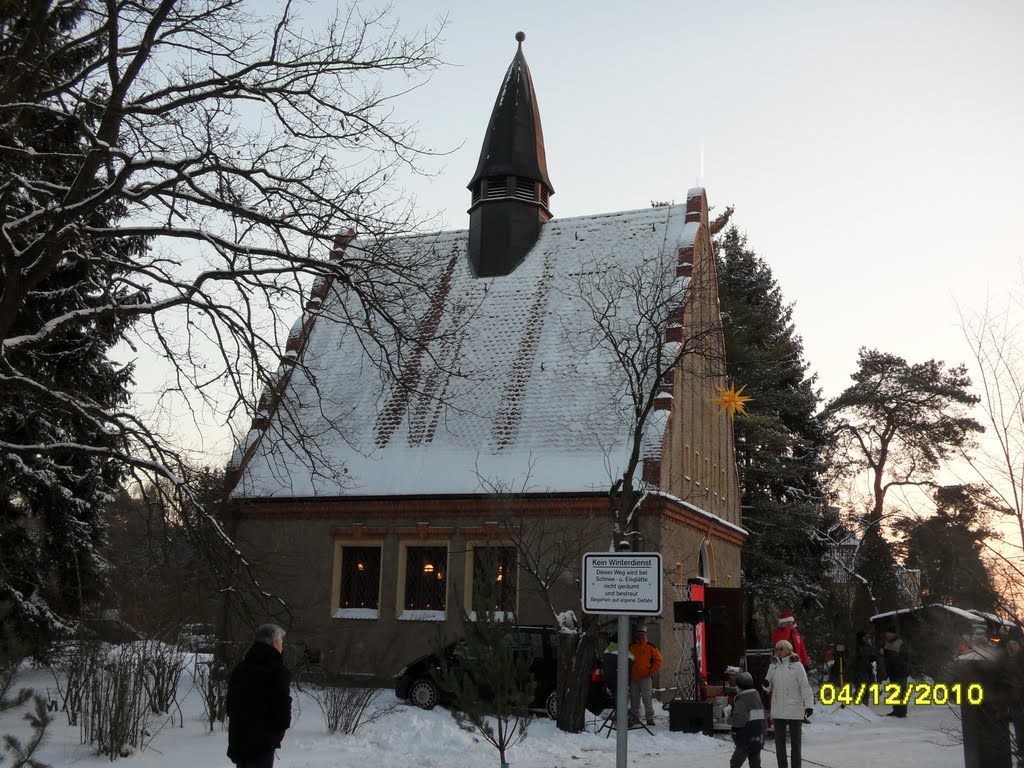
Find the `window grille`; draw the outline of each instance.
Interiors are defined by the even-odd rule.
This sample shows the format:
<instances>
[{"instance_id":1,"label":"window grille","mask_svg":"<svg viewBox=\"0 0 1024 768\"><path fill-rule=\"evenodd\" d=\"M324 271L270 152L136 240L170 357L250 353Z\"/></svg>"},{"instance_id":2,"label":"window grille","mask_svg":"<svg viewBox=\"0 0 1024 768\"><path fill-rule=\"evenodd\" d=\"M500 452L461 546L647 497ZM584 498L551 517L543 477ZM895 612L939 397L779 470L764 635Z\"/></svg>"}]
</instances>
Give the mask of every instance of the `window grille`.
<instances>
[{"instance_id":1,"label":"window grille","mask_svg":"<svg viewBox=\"0 0 1024 768\"><path fill-rule=\"evenodd\" d=\"M380 547L342 547L342 554L340 608L358 608L379 609L379 595L381 552Z\"/></svg>"},{"instance_id":2,"label":"window grille","mask_svg":"<svg viewBox=\"0 0 1024 768\"><path fill-rule=\"evenodd\" d=\"M473 557L473 609L477 611L493 611L515 613L517 584L516 553L514 547L475 547Z\"/></svg>"}]
</instances>

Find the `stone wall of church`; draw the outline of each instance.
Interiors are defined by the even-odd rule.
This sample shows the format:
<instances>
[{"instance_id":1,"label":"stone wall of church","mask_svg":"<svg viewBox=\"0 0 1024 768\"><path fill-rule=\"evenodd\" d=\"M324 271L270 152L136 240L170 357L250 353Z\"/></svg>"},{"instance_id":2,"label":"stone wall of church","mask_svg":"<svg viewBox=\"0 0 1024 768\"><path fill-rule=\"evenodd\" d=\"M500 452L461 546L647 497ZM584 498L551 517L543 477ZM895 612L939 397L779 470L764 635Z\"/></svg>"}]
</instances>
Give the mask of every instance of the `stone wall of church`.
<instances>
[{"instance_id":1,"label":"stone wall of church","mask_svg":"<svg viewBox=\"0 0 1024 768\"><path fill-rule=\"evenodd\" d=\"M707 221L707 204L703 191L687 199L687 221L699 224L693 242L680 248L678 274L690 280L680 321L682 328L680 340L686 351L673 380L672 415L666 453L662 460L660 485L671 494L701 509L737 525L741 525L739 480L735 459L732 423L729 415L720 413L715 400L720 388L726 387L724 338L721 327L716 266Z\"/></svg>"},{"instance_id":2,"label":"stone wall of church","mask_svg":"<svg viewBox=\"0 0 1024 768\"><path fill-rule=\"evenodd\" d=\"M412 660L460 636L459 614L472 608L474 550L480 547L516 547L518 559L536 562L555 611L580 609L579 573L584 552L606 550L611 539L607 497L587 497L533 497L515 500L482 498L398 500L295 500L259 503L239 508L224 521L260 577L262 587L282 600L265 600L261 614L253 616L253 625L272 619L288 629L290 651L294 653L299 640L324 651L332 674L389 685L394 674ZM663 648L667 660L658 685L671 689L681 650L673 639L672 602L678 598L676 584L701 574L702 566L718 586L738 585L741 535L665 498L645 508L641 516L641 549L661 552L665 568L664 613L648 620L651 640ZM379 588L373 608L342 608L343 561L347 553L379 550ZM433 575L443 574L445 609L411 608L405 591L410 548L442 554L430 562ZM538 580L521 567L517 568L517 619L524 624L554 624L547 596ZM243 641L252 628L235 626L233 634ZM701 552L705 540L713 542L702 563Z\"/></svg>"},{"instance_id":3,"label":"stone wall of church","mask_svg":"<svg viewBox=\"0 0 1024 768\"><path fill-rule=\"evenodd\" d=\"M584 498L533 498L515 503L493 499L448 499L261 502L240 508L234 520L225 520L229 530L234 529L239 548L260 574L263 588L279 596L288 610L273 600L264 601L265 620L277 621L289 631L289 636L325 651L332 674L368 678L389 686L392 676L409 661L460 636L459 613L472 610L474 552L482 547L516 548L518 559L540 563L540 575L549 586L546 590L526 568L518 567L516 617L521 624L554 624L548 600L557 610L578 609L580 597L577 579L584 552L606 549L611 536L606 496ZM342 608L344 554L379 549L379 589L373 608ZM406 588L411 550L442 554L429 563L432 574L444 580L444 606L410 606ZM236 627L233 633L242 639L249 629Z\"/></svg>"}]
</instances>

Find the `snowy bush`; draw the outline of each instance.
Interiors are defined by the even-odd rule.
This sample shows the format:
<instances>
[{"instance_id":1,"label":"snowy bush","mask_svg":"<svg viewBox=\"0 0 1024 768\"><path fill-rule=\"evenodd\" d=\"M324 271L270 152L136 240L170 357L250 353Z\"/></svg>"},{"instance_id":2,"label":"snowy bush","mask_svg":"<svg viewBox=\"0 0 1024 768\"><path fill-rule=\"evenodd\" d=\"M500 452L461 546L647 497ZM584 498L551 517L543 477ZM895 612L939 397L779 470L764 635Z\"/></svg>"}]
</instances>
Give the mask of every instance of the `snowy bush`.
<instances>
[{"instance_id":1,"label":"snowy bush","mask_svg":"<svg viewBox=\"0 0 1024 768\"><path fill-rule=\"evenodd\" d=\"M382 690L371 688L349 687L333 687L329 686L312 694L320 707L328 733L352 734L362 725L370 723L385 717L396 709L396 704L373 706Z\"/></svg>"},{"instance_id":2,"label":"snowy bush","mask_svg":"<svg viewBox=\"0 0 1024 768\"><path fill-rule=\"evenodd\" d=\"M84 706L86 692L92 681L95 668L99 665L100 646L95 640L84 635L68 645L56 655L51 669L60 698L62 708L66 715L68 726L77 726Z\"/></svg>"},{"instance_id":3,"label":"snowy bush","mask_svg":"<svg viewBox=\"0 0 1024 768\"><path fill-rule=\"evenodd\" d=\"M149 643L140 646L144 663L146 688L149 698L150 707L155 714L170 713L172 706L177 706L177 692L179 683L186 664L186 656L176 648L162 643Z\"/></svg>"},{"instance_id":4,"label":"snowy bush","mask_svg":"<svg viewBox=\"0 0 1024 768\"><path fill-rule=\"evenodd\" d=\"M107 755L111 760L126 756L144 747L152 711L147 684L145 644L123 646L110 652L94 669L84 701L81 725L81 743L95 745L99 753Z\"/></svg>"},{"instance_id":5,"label":"snowy bush","mask_svg":"<svg viewBox=\"0 0 1024 768\"><path fill-rule=\"evenodd\" d=\"M193 676L194 685L200 692L204 710L203 712L204 720L208 723L210 731L213 731L215 722L224 723L226 718L226 697L229 672L224 662L211 659L207 661L197 661L194 667Z\"/></svg>"}]
</instances>

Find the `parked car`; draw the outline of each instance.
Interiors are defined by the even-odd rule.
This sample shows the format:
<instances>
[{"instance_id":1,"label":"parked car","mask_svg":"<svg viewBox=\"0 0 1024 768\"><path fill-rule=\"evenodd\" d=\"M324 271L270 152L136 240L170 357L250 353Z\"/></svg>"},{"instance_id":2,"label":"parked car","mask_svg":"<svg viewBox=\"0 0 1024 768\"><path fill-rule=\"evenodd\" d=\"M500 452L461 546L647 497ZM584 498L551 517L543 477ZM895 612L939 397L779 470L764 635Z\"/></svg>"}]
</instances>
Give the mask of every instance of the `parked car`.
<instances>
[{"instance_id":1,"label":"parked car","mask_svg":"<svg viewBox=\"0 0 1024 768\"><path fill-rule=\"evenodd\" d=\"M117 645L134 642L142 639L142 634L134 627L121 618L118 609L107 609L95 616L87 617L85 622L86 626L95 636L100 641Z\"/></svg>"},{"instance_id":2,"label":"parked car","mask_svg":"<svg viewBox=\"0 0 1024 768\"><path fill-rule=\"evenodd\" d=\"M557 715L557 646L554 627L540 625L520 626L507 637L507 641L530 651L533 658L531 669L535 682L533 708L545 711L553 720ZM442 670L441 655L430 653L416 659L401 669L394 679L396 697L428 711L439 703L443 705L451 704L451 695L437 686L436 679ZM608 695L600 660L595 657L588 694L587 709L598 714L606 707ZM454 642L444 647L441 652L448 666L457 665L460 642Z\"/></svg>"}]
</instances>

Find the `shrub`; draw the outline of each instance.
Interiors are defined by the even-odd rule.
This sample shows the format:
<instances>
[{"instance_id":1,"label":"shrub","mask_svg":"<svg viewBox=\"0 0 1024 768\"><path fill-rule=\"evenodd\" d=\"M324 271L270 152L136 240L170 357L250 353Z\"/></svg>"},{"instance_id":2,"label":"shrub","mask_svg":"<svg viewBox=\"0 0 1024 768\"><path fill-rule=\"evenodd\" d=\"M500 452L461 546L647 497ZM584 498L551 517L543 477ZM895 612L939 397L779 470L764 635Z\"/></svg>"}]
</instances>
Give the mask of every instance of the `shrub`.
<instances>
[{"instance_id":1,"label":"shrub","mask_svg":"<svg viewBox=\"0 0 1024 768\"><path fill-rule=\"evenodd\" d=\"M388 715L396 709L396 704L372 706L381 693L380 689L353 687L333 687L329 686L313 694L320 707L328 733L352 734L362 725L376 721Z\"/></svg>"}]
</instances>

